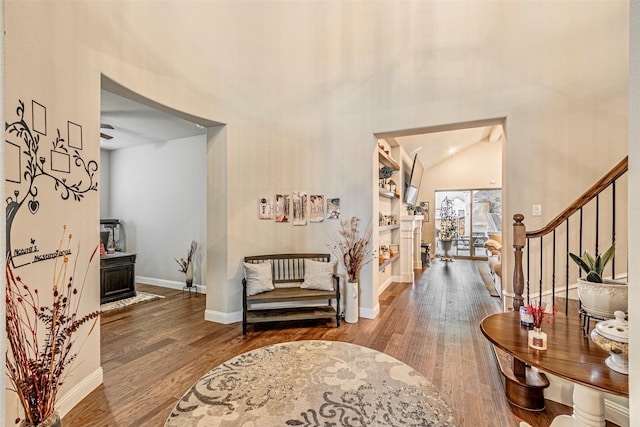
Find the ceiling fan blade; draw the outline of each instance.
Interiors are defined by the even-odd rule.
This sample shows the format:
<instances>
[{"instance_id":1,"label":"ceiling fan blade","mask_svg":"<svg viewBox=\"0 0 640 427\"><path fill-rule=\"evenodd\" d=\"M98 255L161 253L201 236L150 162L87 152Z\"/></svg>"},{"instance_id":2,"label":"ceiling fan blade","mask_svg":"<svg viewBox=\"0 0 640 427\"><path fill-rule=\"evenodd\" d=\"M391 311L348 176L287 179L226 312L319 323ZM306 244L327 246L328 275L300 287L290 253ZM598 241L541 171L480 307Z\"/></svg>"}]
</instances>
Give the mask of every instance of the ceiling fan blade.
<instances>
[{"instance_id":1,"label":"ceiling fan blade","mask_svg":"<svg viewBox=\"0 0 640 427\"><path fill-rule=\"evenodd\" d=\"M104 123L101 123L100 126L100 128L105 129L109 129L113 130L115 128L112 125Z\"/></svg>"},{"instance_id":2,"label":"ceiling fan blade","mask_svg":"<svg viewBox=\"0 0 640 427\"><path fill-rule=\"evenodd\" d=\"M110 140L114 137L113 136L106 134L105 134L101 132L100 135L100 137L106 140Z\"/></svg>"}]
</instances>

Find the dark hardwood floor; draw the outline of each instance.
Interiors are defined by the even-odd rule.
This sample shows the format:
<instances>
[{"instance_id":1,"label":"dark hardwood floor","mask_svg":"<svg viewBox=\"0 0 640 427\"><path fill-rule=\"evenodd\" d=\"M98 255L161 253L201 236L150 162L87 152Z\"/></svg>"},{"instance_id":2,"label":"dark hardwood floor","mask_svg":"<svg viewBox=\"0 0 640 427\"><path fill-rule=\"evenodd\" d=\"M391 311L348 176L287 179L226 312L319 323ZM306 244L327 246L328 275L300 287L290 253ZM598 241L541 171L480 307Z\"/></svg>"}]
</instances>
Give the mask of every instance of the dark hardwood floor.
<instances>
[{"instance_id":1,"label":"dark hardwood floor","mask_svg":"<svg viewBox=\"0 0 640 427\"><path fill-rule=\"evenodd\" d=\"M479 322L485 316L500 310L500 299L490 297L472 261L455 260L452 264L436 261L412 284L393 284L380 296L381 310L377 319L362 319L356 324L344 324L339 328L334 327L335 323L313 322L309 323L258 325L243 338L240 323L224 325L204 321L205 296L189 297L179 291L138 284L138 289L164 295L166 298L103 315L101 322L102 363L105 382L62 419L64 427L97 426L162 426L175 403L196 380L217 365L241 353L270 344L295 340L320 339L345 341L382 351L406 363L423 374L436 385L453 410L460 427L476 427L517 426L521 418L536 427L548 426L555 415L572 412L570 408L549 401L545 411L534 413L511 407L504 397L502 385L489 344L479 330Z\"/></svg>"}]
</instances>

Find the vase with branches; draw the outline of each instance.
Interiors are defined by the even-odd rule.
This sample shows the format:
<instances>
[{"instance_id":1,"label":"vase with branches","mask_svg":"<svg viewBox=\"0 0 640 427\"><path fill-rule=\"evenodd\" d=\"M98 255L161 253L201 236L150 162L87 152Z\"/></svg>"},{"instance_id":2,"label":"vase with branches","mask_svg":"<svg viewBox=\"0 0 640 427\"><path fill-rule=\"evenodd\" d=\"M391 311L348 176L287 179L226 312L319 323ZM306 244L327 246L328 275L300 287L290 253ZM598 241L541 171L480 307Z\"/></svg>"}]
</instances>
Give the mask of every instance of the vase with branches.
<instances>
[{"instance_id":1,"label":"vase with branches","mask_svg":"<svg viewBox=\"0 0 640 427\"><path fill-rule=\"evenodd\" d=\"M93 322L87 336L91 334L99 318L100 311L95 311L82 316L78 314L80 301L87 278L88 266L80 286L76 286L76 276L77 260L70 268L68 258L69 248L72 237L69 233L65 251L63 249L64 235L60 240L54 267L51 305L43 304L40 298L45 296L24 278L14 273L9 261L6 265L6 327L9 346L5 359L6 369L12 389L16 394L24 412L23 424L27 426L38 426L53 419L59 420L55 408L58 392L64 381L69 368L78 355L72 351L76 334L81 326L89 322ZM97 252L97 246L90 256L89 265Z\"/></svg>"},{"instance_id":2,"label":"vase with branches","mask_svg":"<svg viewBox=\"0 0 640 427\"><path fill-rule=\"evenodd\" d=\"M197 242L192 240L188 254L187 259L181 258L180 259L174 258L180 266L179 272L185 273L185 282L187 287L192 287L193 283L193 258L197 248Z\"/></svg>"},{"instance_id":3,"label":"vase with branches","mask_svg":"<svg viewBox=\"0 0 640 427\"><path fill-rule=\"evenodd\" d=\"M361 220L357 217L353 217L349 220L340 221L340 228L337 234L333 235L329 246L332 252L341 262L347 273L348 280L352 282L358 281L359 272L371 259L370 253L371 228L367 229L365 232L361 233L358 229Z\"/></svg>"},{"instance_id":4,"label":"vase with branches","mask_svg":"<svg viewBox=\"0 0 640 427\"><path fill-rule=\"evenodd\" d=\"M329 246L333 254L338 258L345 269L348 277L348 282L345 286L346 290L345 307L345 321L349 323L355 323L358 319L358 282L359 274L363 266L367 264L371 259L371 250L370 246L371 238L371 227L368 227L362 234L359 230L360 219L354 216L349 220L340 221L340 228L338 232L331 236L331 240Z\"/></svg>"}]
</instances>

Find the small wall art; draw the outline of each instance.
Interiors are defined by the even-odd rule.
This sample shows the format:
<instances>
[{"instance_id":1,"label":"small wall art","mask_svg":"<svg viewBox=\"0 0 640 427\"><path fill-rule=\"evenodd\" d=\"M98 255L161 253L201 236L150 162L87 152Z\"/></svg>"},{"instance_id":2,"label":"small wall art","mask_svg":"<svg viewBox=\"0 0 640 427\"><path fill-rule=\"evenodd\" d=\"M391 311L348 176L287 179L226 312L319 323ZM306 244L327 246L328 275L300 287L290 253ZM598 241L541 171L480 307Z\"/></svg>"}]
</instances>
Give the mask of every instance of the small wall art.
<instances>
[{"instance_id":1,"label":"small wall art","mask_svg":"<svg viewBox=\"0 0 640 427\"><path fill-rule=\"evenodd\" d=\"M310 195L310 222L322 222L324 219L324 195Z\"/></svg>"},{"instance_id":2,"label":"small wall art","mask_svg":"<svg viewBox=\"0 0 640 427\"><path fill-rule=\"evenodd\" d=\"M327 219L339 219L340 217L340 198L328 198L327 201Z\"/></svg>"},{"instance_id":3,"label":"small wall art","mask_svg":"<svg viewBox=\"0 0 640 427\"><path fill-rule=\"evenodd\" d=\"M293 192L293 226L302 226L307 225L307 194L304 192Z\"/></svg>"},{"instance_id":4,"label":"small wall art","mask_svg":"<svg viewBox=\"0 0 640 427\"><path fill-rule=\"evenodd\" d=\"M270 197L260 197L258 205L259 211L259 219L274 219L274 212L273 199Z\"/></svg>"},{"instance_id":5,"label":"small wall art","mask_svg":"<svg viewBox=\"0 0 640 427\"><path fill-rule=\"evenodd\" d=\"M275 221L278 222L285 223L289 221L290 201L290 196L286 195L278 194L276 195L275 210Z\"/></svg>"}]
</instances>

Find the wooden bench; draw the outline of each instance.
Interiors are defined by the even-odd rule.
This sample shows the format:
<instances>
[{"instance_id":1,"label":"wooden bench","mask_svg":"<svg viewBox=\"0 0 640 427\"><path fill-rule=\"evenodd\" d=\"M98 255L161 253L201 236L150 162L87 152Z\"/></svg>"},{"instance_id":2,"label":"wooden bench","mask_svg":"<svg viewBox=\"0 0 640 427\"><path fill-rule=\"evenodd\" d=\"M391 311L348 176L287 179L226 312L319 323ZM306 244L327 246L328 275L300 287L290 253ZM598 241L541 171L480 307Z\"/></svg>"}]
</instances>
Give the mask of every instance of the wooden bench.
<instances>
[{"instance_id":1,"label":"wooden bench","mask_svg":"<svg viewBox=\"0 0 640 427\"><path fill-rule=\"evenodd\" d=\"M275 289L254 295L248 295L247 288L247 280L243 278L243 316L242 333L246 335L247 325L257 323L329 318L335 318L338 328L341 320L340 303L340 277L333 273L333 290L325 290L305 289L300 287L304 281L304 260L309 259L315 261L330 262L330 254L314 254L285 254L254 256L244 257L245 263L262 263L272 261L272 278ZM274 308L266 306L255 307L256 304L266 304L268 303L290 303L283 307ZM314 301L327 300L327 305L317 305L311 306L298 303ZM335 309L331 303L335 299Z\"/></svg>"}]
</instances>

